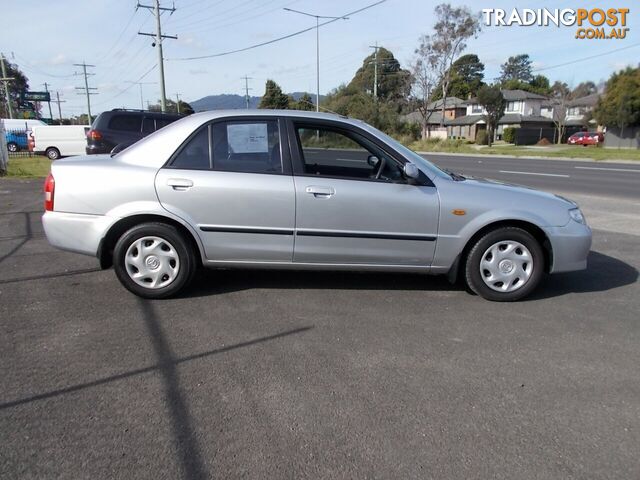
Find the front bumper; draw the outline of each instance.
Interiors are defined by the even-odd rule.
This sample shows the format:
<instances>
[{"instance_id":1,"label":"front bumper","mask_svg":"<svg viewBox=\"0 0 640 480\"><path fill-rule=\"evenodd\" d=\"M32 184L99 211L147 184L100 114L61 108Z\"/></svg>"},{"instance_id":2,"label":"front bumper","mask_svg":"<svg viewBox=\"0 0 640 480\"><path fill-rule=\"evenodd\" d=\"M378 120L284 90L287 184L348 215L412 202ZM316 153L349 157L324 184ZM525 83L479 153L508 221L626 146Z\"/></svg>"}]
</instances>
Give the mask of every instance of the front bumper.
<instances>
[{"instance_id":1,"label":"front bumper","mask_svg":"<svg viewBox=\"0 0 640 480\"><path fill-rule=\"evenodd\" d=\"M78 214L52 211L48 211L43 214L42 220L44 231L48 241L53 246L65 250L88 255L96 256L99 248L100 242L113 222L113 218L101 215Z\"/></svg>"},{"instance_id":2,"label":"front bumper","mask_svg":"<svg viewBox=\"0 0 640 480\"><path fill-rule=\"evenodd\" d=\"M552 249L552 259L550 269L550 273L555 273L566 272L587 269L587 258L591 247L592 239L592 232L589 226L581 224L571 219L568 224L562 227L544 227L543 229L550 241Z\"/></svg>"}]
</instances>

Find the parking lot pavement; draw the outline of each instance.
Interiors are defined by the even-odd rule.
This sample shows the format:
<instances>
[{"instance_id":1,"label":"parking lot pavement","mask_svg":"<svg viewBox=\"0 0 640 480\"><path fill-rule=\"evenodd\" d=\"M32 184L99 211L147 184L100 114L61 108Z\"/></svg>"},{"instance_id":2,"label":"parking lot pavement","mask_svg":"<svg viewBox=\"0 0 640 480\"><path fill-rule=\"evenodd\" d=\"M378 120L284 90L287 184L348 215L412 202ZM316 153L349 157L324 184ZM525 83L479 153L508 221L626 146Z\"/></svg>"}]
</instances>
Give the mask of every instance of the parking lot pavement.
<instances>
[{"instance_id":1,"label":"parking lot pavement","mask_svg":"<svg viewBox=\"0 0 640 480\"><path fill-rule=\"evenodd\" d=\"M219 271L202 274L183 297L162 301L142 301L122 289L111 270L97 271L95 259L57 251L48 246L42 234L40 181L0 181L0 478L367 478L640 478L640 295L637 270L640 265L639 236L620 222L608 231L606 219L598 217L588 271L551 276L531 299L513 304L489 303L440 278L415 275L300 272ZM585 207L587 217L600 206L597 199Z\"/></svg>"}]
</instances>

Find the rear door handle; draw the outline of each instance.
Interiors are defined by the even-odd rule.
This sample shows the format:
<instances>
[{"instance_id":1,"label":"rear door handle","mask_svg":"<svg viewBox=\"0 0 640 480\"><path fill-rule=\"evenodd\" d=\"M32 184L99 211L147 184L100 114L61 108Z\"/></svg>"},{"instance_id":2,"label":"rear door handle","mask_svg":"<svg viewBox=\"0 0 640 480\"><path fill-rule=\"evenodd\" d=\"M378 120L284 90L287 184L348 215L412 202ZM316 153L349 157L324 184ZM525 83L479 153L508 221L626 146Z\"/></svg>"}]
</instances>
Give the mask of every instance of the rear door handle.
<instances>
[{"instance_id":1,"label":"rear door handle","mask_svg":"<svg viewBox=\"0 0 640 480\"><path fill-rule=\"evenodd\" d=\"M327 198L335 194L335 190L331 187L321 186L307 186L305 190L306 193L314 195L314 197L319 198Z\"/></svg>"},{"instance_id":2,"label":"rear door handle","mask_svg":"<svg viewBox=\"0 0 640 480\"><path fill-rule=\"evenodd\" d=\"M174 178L169 178L167 181L167 185L172 187L174 190L183 191L193 186L193 181L188 179Z\"/></svg>"}]
</instances>

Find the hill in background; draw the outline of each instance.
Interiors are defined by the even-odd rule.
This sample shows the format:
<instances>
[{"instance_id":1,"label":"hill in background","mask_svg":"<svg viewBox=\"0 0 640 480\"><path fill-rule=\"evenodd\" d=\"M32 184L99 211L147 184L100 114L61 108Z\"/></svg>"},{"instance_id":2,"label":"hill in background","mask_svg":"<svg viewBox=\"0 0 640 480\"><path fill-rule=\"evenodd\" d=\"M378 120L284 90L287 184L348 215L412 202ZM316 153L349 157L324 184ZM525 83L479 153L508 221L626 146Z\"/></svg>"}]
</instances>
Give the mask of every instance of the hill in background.
<instances>
[{"instance_id":1,"label":"hill in background","mask_svg":"<svg viewBox=\"0 0 640 480\"><path fill-rule=\"evenodd\" d=\"M188 102L196 112L211 110L234 109L246 109L246 104L245 97L237 94L221 94L217 95L212 95ZM256 96L249 96L249 108L258 108L261 98ZM298 100L306 92L294 92L287 94L294 98L294 100ZM315 94L310 94L314 102L315 102ZM320 95L321 103L325 96Z\"/></svg>"}]
</instances>

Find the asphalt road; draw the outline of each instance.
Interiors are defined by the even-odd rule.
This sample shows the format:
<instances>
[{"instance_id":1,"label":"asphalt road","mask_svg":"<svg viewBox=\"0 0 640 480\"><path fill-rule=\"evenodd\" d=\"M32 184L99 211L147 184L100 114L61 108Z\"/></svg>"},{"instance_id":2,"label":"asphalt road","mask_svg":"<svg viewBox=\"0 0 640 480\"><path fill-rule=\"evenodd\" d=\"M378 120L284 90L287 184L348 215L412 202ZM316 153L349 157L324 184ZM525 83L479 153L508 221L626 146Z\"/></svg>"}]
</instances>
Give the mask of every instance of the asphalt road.
<instances>
[{"instance_id":1,"label":"asphalt road","mask_svg":"<svg viewBox=\"0 0 640 480\"><path fill-rule=\"evenodd\" d=\"M640 478L640 309L637 188L623 199L616 191L590 196L586 185L577 193L594 228L594 243L587 271L548 277L531 299L515 304L490 304L441 278L412 275L231 271L203 273L183 297L162 301L143 301L129 294L117 283L112 270L98 271L94 259L51 249L42 234L40 181L1 180L0 189L0 478L144 479L209 478L550 478ZM539 182L534 176L522 176L518 183ZM614 205L622 217L608 215Z\"/></svg>"},{"instance_id":2,"label":"asphalt road","mask_svg":"<svg viewBox=\"0 0 640 480\"><path fill-rule=\"evenodd\" d=\"M504 157L443 155L434 153L422 155L442 167L471 176L485 177L512 183L521 184L548 191L558 191L627 198L640 199L640 162L632 163L589 162L585 161L535 159Z\"/></svg>"}]
</instances>

